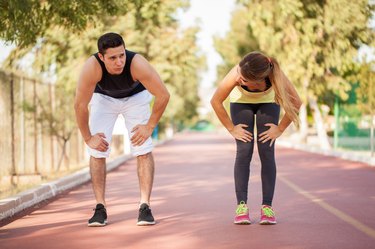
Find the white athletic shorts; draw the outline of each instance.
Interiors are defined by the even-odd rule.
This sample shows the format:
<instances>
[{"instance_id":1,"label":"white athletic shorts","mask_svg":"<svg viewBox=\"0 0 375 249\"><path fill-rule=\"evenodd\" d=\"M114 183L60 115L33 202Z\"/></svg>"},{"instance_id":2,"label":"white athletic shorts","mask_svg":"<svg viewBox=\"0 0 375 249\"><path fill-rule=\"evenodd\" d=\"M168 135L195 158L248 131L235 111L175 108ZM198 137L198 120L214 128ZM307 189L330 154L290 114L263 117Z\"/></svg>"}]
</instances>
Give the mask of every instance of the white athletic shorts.
<instances>
[{"instance_id":1,"label":"white athletic shorts","mask_svg":"<svg viewBox=\"0 0 375 249\"><path fill-rule=\"evenodd\" d=\"M92 135L99 133L104 133L106 137L106 141L110 144L111 142L112 134L115 123L119 114L123 115L125 121L125 125L128 131L129 139L134 135L130 132L137 124L146 124L150 117L150 102L152 99L152 95L146 90L143 91L129 97L121 98L120 99L114 98L98 93L94 93L90 103L90 122L89 120L90 131ZM137 156L146 154L152 151L153 145L151 137L150 137L140 146L134 146L130 143L131 152L133 156ZM87 146L90 156L97 158L108 158L110 153L110 148L105 152L94 150Z\"/></svg>"}]
</instances>

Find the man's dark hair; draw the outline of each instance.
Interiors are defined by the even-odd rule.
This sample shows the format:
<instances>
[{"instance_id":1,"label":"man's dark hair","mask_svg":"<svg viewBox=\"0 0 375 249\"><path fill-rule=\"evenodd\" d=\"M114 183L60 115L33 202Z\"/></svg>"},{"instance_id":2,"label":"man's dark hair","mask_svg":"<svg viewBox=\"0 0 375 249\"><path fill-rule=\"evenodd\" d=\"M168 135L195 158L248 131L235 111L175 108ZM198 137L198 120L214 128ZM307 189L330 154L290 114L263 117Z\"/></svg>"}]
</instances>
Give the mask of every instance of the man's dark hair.
<instances>
[{"instance_id":1,"label":"man's dark hair","mask_svg":"<svg viewBox=\"0 0 375 249\"><path fill-rule=\"evenodd\" d=\"M111 32L103 35L98 39L98 44L97 42L98 47L98 51L103 55L104 55L107 49L110 48L114 48L123 45L125 48L125 43L123 39L120 35L116 33Z\"/></svg>"}]
</instances>

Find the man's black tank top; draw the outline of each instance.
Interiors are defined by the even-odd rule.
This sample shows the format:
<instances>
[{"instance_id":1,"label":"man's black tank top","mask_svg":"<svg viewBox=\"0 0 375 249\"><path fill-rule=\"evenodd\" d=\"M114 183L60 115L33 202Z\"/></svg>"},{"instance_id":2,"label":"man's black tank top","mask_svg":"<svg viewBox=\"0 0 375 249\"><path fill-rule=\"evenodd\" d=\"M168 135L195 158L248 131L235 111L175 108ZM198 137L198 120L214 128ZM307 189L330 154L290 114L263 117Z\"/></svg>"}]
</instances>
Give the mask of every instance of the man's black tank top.
<instances>
[{"instance_id":1,"label":"man's black tank top","mask_svg":"<svg viewBox=\"0 0 375 249\"><path fill-rule=\"evenodd\" d=\"M100 59L97 53L93 54L98 61L102 69L102 77L100 81L96 85L94 92L106 95L115 98L121 98L128 97L145 90L145 88L140 81L134 81L131 74L130 67L132 60L136 53L131 51L125 50L126 54L126 60L124 68L121 74L117 75L111 75L107 70L104 63Z\"/></svg>"}]
</instances>

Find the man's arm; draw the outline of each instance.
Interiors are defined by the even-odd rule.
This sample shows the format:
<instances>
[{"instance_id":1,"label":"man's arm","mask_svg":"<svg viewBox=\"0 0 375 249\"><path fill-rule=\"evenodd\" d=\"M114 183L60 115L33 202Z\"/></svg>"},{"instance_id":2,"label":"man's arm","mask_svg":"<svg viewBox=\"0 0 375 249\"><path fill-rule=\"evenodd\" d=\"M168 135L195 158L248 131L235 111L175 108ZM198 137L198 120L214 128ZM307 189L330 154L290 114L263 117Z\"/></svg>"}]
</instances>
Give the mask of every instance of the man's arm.
<instances>
[{"instance_id":1,"label":"man's arm","mask_svg":"<svg viewBox=\"0 0 375 249\"><path fill-rule=\"evenodd\" d=\"M101 151L106 151L108 148L108 143L104 140L105 137L103 133L94 134L94 136L90 133L89 124L89 116L88 105L92 97L96 84L101 78L101 69L99 64L92 55L85 63L81 72L76 90L75 102L74 105L76 117L77 124L80 131L84 140L88 146L94 149Z\"/></svg>"},{"instance_id":2,"label":"man's arm","mask_svg":"<svg viewBox=\"0 0 375 249\"><path fill-rule=\"evenodd\" d=\"M144 57L138 54L133 58L131 65L131 72L134 80L140 81L144 86L151 94L155 96L155 99L151 115L146 125L138 125L130 132L135 132L131 139L132 145L139 145L143 144L146 139L151 136L153 130L156 126L160 119L168 103L170 95L168 91L160 77L156 71Z\"/></svg>"}]
</instances>

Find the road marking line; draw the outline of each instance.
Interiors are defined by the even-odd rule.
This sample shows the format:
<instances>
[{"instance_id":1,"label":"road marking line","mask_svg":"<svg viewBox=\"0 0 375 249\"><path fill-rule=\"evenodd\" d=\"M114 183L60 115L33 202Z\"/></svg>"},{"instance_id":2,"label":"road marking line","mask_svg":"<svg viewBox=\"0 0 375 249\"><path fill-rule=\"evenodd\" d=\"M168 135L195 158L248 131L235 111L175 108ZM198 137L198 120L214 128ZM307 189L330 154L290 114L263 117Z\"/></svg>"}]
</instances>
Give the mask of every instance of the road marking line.
<instances>
[{"instance_id":1,"label":"road marking line","mask_svg":"<svg viewBox=\"0 0 375 249\"><path fill-rule=\"evenodd\" d=\"M295 191L323 208L340 219L346 222L354 227L360 231L375 239L375 230L343 212L336 208L330 205L323 200L315 196L304 190L284 177L279 175L278 174L278 178L287 185Z\"/></svg>"}]
</instances>

